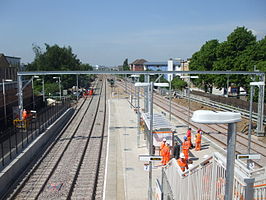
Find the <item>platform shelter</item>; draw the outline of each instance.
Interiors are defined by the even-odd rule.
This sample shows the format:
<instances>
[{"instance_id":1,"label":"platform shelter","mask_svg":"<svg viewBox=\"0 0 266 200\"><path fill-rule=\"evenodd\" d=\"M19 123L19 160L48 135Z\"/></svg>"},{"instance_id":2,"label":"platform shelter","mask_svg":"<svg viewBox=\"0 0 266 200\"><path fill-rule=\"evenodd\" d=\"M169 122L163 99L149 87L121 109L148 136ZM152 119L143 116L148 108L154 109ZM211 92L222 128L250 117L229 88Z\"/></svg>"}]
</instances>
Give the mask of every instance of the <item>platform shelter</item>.
<instances>
[{"instance_id":1,"label":"platform shelter","mask_svg":"<svg viewBox=\"0 0 266 200\"><path fill-rule=\"evenodd\" d=\"M164 138L167 140L165 141L171 145L169 146L172 146L174 137L173 136L173 128L172 126L166 118L162 115L158 113L154 113L153 118L153 132L152 130L153 136L153 146L154 144L155 148L159 148ZM142 113L142 115L141 115L143 122L144 120L145 128L146 132L151 131L149 130L150 124L150 114L148 113Z\"/></svg>"}]
</instances>

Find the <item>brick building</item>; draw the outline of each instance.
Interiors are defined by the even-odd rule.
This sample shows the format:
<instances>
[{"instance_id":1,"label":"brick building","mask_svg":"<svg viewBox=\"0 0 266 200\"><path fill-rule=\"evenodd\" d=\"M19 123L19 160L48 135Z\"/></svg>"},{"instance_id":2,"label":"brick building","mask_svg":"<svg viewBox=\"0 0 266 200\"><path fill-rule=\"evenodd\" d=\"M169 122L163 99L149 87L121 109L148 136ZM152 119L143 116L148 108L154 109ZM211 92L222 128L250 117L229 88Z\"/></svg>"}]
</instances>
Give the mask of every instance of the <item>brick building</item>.
<instances>
[{"instance_id":1,"label":"brick building","mask_svg":"<svg viewBox=\"0 0 266 200\"><path fill-rule=\"evenodd\" d=\"M12 124L13 114L13 110L18 106L17 85L17 71L20 70L20 58L16 57L6 56L4 54L0 53L0 130L4 129L5 125L5 118L6 118L9 125ZM29 108L32 102L32 91L31 84L29 84L23 91L24 106ZM4 80L9 80L9 82L8 82Z\"/></svg>"},{"instance_id":2,"label":"brick building","mask_svg":"<svg viewBox=\"0 0 266 200\"><path fill-rule=\"evenodd\" d=\"M130 70L133 71L144 71L144 63L147 62L145 59L138 59L136 60L129 65L130 66Z\"/></svg>"}]
</instances>

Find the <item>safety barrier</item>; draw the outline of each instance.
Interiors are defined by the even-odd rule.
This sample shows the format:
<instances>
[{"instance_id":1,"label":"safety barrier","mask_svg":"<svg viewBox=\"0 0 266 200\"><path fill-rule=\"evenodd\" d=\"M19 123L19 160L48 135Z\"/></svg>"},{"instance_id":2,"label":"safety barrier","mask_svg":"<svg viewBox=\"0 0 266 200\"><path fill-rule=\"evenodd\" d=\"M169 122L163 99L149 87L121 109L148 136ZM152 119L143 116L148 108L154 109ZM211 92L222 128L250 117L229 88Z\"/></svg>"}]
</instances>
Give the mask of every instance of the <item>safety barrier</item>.
<instances>
[{"instance_id":1,"label":"safety barrier","mask_svg":"<svg viewBox=\"0 0 266 200\"><path fill-rule=\"evenodd\" d=\"M223 200L225 195L225 184L226 162L226 158L216 151L213 155L207 158L197 165L184 172L182 172L175 159L173 159L166 165L162 171L162 177L163 199L169 199L167 198L182 200ZM266 199L266 183L265 170L250 171L244 167L241 163L236 160L235 165L235 170L233 194L233 199L238 200L247 200L251 199L258 200Z\"/></svg>"},{"instance_id":2,"label":"safety barrier","mask_svg":"<svg viewBox=\"0 0 266 200\"><path fill-rule=\"evenodd\" d=\"M16 128L28 129L26 128L29 127L29 125L30 121L28 120L22 120L17 119L13 120L13 123Z\"/></svg>"}]
</instances>

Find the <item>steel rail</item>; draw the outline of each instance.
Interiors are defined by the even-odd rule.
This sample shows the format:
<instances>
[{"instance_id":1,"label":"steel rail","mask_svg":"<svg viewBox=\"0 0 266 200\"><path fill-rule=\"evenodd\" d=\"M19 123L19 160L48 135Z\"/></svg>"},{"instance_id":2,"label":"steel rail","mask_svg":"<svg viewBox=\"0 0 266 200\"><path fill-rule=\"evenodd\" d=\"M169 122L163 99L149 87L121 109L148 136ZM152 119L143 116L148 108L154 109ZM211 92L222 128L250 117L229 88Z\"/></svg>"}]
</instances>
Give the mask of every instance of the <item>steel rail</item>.
<instances>
[{"instance_id":1,"label":"steel rail","mask_svg":"<svg viewBox=\"0 0 266 200\"><path fill-rule=\"evenodd\" d=\"M175 110L177 110L177 112L182 112L176 108L177 107L180 109L186 111L182 113L185 115L187 115L187 110L186 108L175 103L173 104L176 106L172 108ZM165 106L165 101L166 99L157 94L155 97L156 100L164 104ZM222 135L226 136L227 137L226 133L221 132L220 130L214 127L212 126L214 125L205 125L207 124L203 125L206 126L215 131L222 133ZM208 134L206 135L214 139L220 143L225 147L226 147L226 143L221 141L221 139L219 139L212 135ZM259 151L253 148L252 149L253 151L259 153L265 157L266 157L265 151ZM183 121L185 121L185 123L188 123L185 119L187 118L182 118L176 114L174 112L173 114L174 116ZM161 108L166 111L168 111L168 109L154 101L155 104ZM252 141L252 143L266 149L264 146L254 141ZM242 134L237 133L237 136L239 136L247 141L248 139L241 135ZM226 131L228 129L221 125L216 125L219 127L220 127ZM242 142L238 141L237 142L241 145L247 147L247 145ZM191 126L197 129L197 128L193 123L189 122L190 127ZM256 166L262 167L262 165L257 162L254 162L258 165ZM238 154L242 153L244 152L236 151ZM125 86L121 84L122 87L125 88ZM191 114L190 112L189 114ZM129 89L130 91L130 88ZM168 99L167 100L168 102ZM226 142L226 139L225 140Z\"/></svg>"},{"instance_id":2,"label":"steel rail","mask_svg":"<svg viewBox=\"0 0 266 200\"><path fill-rule=\"evenodd\" d=\"M38 199L43 192L46 187L45 187L50 179L51 179L55 172L57 167L58 166L60 162L63 157L63 153L61 157L60 156L60 161L58 162L57 163L54 169L50 175L46 180L45 184L43 184L43 186L39 192L36 199ZM89 141L91 137L92 130L95 124L95 119L96 121L97 114L95 114L93 119L92 120L92 127L90 131L89 132L87 140L86 138L86 142L85 147ZM100 97L97 101L96 111L97 109L98 111L99 107ZM81 124L83 121L83 119L86 115L87 114L85 114L83 118L80 120L79 124ZM71 188L75 185L71 184L70 186L70 190L72 190ZM89 109L89 106L86 110L86 113ZM79 159L80 160L82 159L82 155ZM74 130L77 132L78 129ZM72 183L74 180L74 179L72 179ZM68 149L69 148L65 149L68 150ZM101 91L100 94L101 96ZM84 148L83 151L84 153ZM75 178L75 174L74 177ZM71 140L72 142L72 139ZM67 195L68 197L68 194Z\"/></svg>"},{"instance_id":3,"label":"steel rail","mask_svg":"<svg viewBox=\"0 0 266 200\"><path fill-rule=\"evenodd\" d=\"M67 195L67 199L72 199L72 195L75 188L76 183L79 176L82 176L81 171L82 165L84 161L85 155L86 157L87 150L89 146L89 142L92 136L93 130L95 128L95 124L97 116L97 114L96 114L94 119L92 128L90 130L89 136L86 142L85 148L83 150L80 161L79 161L77 170L75 172L74 178L71 184L70 189ZM90 199L94 199L97 186L97 182L98 178L97 174L98 174L100 163L100 158L102 151L103 136L101 139L98 156L98 162L96 171L96 175L94 181L94 187ZM99 98L99 100L97 104L97 112L99 112L101 98ZM105 106L106 104L106 88L104 92L104 96ZM104 119L103 128L101 132L102 132L102 136L104 133L105 117ZM104 107L104 114L105 116L106 108L106 107ZM102 93L102 89L101 87L100 96ZM106 83L103 84L105 84L104 87L106 87Z\"/></svg>"},{"instance_id":4,"label":"steel rail","mask_svg":"<svg viewBox=\"0 0 266 200\"><path fill-rule=\"evenodd\" d=\"M16 198L19 194L25 185L26 185L30 178L36 171L46 157L52 150L53 148L60 139L61 137L67 129L71 124L75 117L79 114L80 110L84 104L85 103L85 99L82 103L82 105L78 110L73 116L66 126L61 130L59 134L51 145L46 149L44 153L42 152L40 152L40 156L41 154L42 156L40 160L38 155L37 157L36 155L36 159L39 159L36 164L34 164L34 168L30 170L30 171L19 185L18 189L17 187L15 191L15 192L11 194L11 197L7 198L12 200ZM5 194L7 195L3 198L5 199L9 194ZM23 177L26 173L23 173L22 175ZM75 134L74 132L73 135Z\"/></svg>"},{"instance_id":5,"label":"steel rail","mask_svg":"<svg viewBox=\"0 0 266 200\"><path fill-rule=\"evenodd\" d=\"M27 183L31 177L38 169L45 159L53 149L60 139L64 134L67 129L71 124L74 120L75 118L80 112L84 105L86 101L86 99L85 98L81 105L67 124L56 138L54 141L44 152L40 153L40 155L42 155L41 159L37 158L40 156L36 156L37 159L39 159L32 169L31 170L26 176L22 182L22 183L19 184L19 186L15 191L10 198L11 199L15 199L19 194L23 188ZM82 120L81 119L79 123L78 123L70 137L70 139L67 143L65 147L62 151L58 161L55 163L59 163L59 162L62 157L62 156L66 150L73 138L76 133L76 131L80 125ZM83 119L92 102L92 97L89 102L87 107L84 108L86 109L82 117ZM56 167L58 165L55 165L52 170L53 171ZM26 173L22 174L25 175L25 174ZM58 149L60 148L59 146ZM47 180L50 178L46 179Z\"/></svg>"}]
</instances>

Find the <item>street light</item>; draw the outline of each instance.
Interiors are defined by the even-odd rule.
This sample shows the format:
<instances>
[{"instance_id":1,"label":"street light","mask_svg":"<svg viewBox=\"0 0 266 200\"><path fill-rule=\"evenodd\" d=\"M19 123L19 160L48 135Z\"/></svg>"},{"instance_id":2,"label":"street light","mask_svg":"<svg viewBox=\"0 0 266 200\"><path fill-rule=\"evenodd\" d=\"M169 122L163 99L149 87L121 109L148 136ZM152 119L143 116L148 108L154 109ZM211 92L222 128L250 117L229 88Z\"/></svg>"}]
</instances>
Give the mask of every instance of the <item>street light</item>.
<instances>
[{"instance_id":1,"label":"street light","mask_svg":"<svg viewBox=\"0 0 266 200\"><path fill-rule=\"evenodd\" d=\"M59 85L59 89L60 99L61 101L61 82L60 77L53 77L53 79L58 79L59 81L58 80Z\"/></svg>"},{"instance_id":2,"label":"street light","mask_svg":"<svg viewBox=\"0 0 266 200\"><path fill-rule=\"evenodd\" d=\"M31 80L32 80L32 90L33 104L33 108L34 110L36 106L35 103L34 90L34 78L39 78L39 76L33 76Z\"/></svg>"},{"instance_id":3,"label":"street light","mask_svg":"<svg viewBox=\"0 0 266 200\"><path fill-rule=\"evenodd\" d=\"M154 86L163 87L169 87L169 84L167 83L155 83L151 82L149 83L145 83L137 82L136 84L135 82L135 87L148 87L149 92L150 96L150 98L148 101L150 104L149 108L151 109L149 110L150 116L150 128L149 126L150 131L149 138L150 142L149 149L149 155L152 156L153 152L153 88ZM148 199L151 200L152 200L152 163L153 162L149 161L149 182ZM139 128L140 128L138 123L138 134L139 132ZM139 139L139 134L138 136L138 141ZM139 110L138 108L138 112L139 114Z\"/></svg>"},{"instance_id":4,"label":"street light","mask_svg":"<svg viewBox=\"0 0 266 200\"><path fill-rule=\"evenodd\" d=\"M44 77L41 79L37 79L37 81L43 80L42 81L42 92L43 98L43 102L45 102L45 95L44 82Z\"/></svg>"},{"instance_id":5,"label":"street light","mask_svg":"<svg viewBox=\"0 0 266 200\"><path fill-rule=\"evenodd\" d=\"M188 105L189 103L188 108L188 128L189 126L190 112L190 85L191 81L189 80L194 79L196 79L200 77L198 76L182 76L179 78L188 78L189 82L188 83Z\"/></svg>"},{"instance_id":6,"label":"street light","mask_svg":"<svg viewBox=\"0 0 266 200\"><path fill-rule=\"evenodd\" d=\"M248 138L248 154L250 154L251 146L251 136L252 120L252 114L253 98L254 90L254 86L263 86L266 84L263 82L250 82L250 87L251 85L250 92L250 102L249 117L249 121ZM250 169L250 166L251 160L248 159L247 164L247 168Z\"/></svg>"},{"instance_id":7,"label":"street light","mask_svg":"<svg viewBox=\"0 0 266 200\"><path fill-rule=\"evenodd\" d=\"M236 140L236 123L241 121L241 115L240 113L230 112L212 111L206 110L198 110L193 113L193 115L191 119L193 122L207 124L223 124L227 123L228 125L227 147L227 151L226 172L226 176L225 195L225 200L231 200L233 195L234 173L235 154Z\"/></svg>"},{"instance_id":8,"label":"street light","mask_svg":"<svg viewBox=\"0 0 266 200\"><path fill-rule=\"evenodd\" d=\"M2 90L3 94L4 108L4 116L5 120L4 118L5 122L5 126L7 126L7 121L6 114L7 116L6 111L6 106L5 91L5 82L10 82L13 80L9 79L2 79L3 92Z\"/></svg>"}]
</instances>

